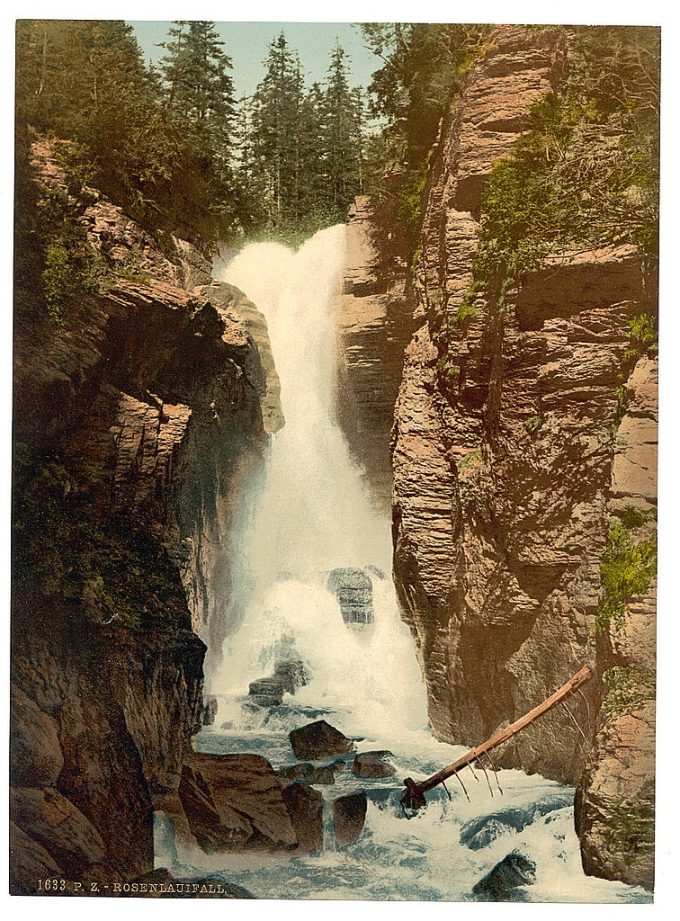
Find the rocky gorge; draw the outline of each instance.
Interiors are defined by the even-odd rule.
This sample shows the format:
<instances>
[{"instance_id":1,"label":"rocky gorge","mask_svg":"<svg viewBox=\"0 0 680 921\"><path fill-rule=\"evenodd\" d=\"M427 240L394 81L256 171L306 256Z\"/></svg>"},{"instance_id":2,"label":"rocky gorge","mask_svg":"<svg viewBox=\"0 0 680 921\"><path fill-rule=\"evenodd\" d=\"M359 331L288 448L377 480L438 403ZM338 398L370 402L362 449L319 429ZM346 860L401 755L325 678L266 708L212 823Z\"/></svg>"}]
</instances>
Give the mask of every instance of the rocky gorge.
<instances>
[{"instance_id":1,"label":"rocky gorge","mask_svg":"<svg viewBox=\"0 0 680 921\"><path fill-rule=\"evenodd\" d=\"M561 707L520 734L503 751L499 763L577 784L576 820L588 873L653 886L654 736L654 576L642 573L641 588L620 600L617 619L601 620L607 560L629 558L653 544L656 501L656 359L653 351L631 349L631 323L636 315L655 315L655 286L634 246L608 246L562 252L509 286L502 302L480 295L467 307L484 214L483 190L494 165L512 152L514 142L527 129L532 106L561 84L569 56L569 30L498 26L489 35L489 48L467 76L461 93L441 125L432 154L424 193L419 255L411 279L405 269L399 288L400 335L408 335L401 370L397 347L376 360L373 342L395 342L389 304L371 274L379 259L368 201L361 201L352 218L363 241L346 272L346 293L340 306L343 371L355 410L354 430L371 430L359 454L370 481L374 455L391 447L394 574L404 618L411 628L427 688L430 721L439 739L473 745L533 707L585 663L595 667L596 679L571 714ZM371 377L380 383L379 421L362 399ZM377 494L385 491L384 475L373 482ZM616 556L616 535L628 550Z\"/></svg>"},{"instance_id":2,"label":"rocky gorge","mask_svg":"<svg viewBox=\"0 0 680 921\"><path fill-rule=\"evenodd\" d=\"M91 250L107 271L97 293L79 299L59 321L17 328L15 363L15 438L18 467L20 546L16 561L12 645L12 891L35 894L39 879L50 877L107 883L139 877L153 870L153 809L177 793L183 764L203 715L203 672L206 643L219 650L221 620L211 608L228 594L230 555L225 529L244 508L242 498L261 467L269 434L283 423L264 319L238 290L211 282L210 264L198 249L178 239L164 248L95 189L72 191L50 144L38 140L33 147L33 169L39 198L54 196L77 213Z\"/></svg>"},{"instance_id":3,"label":"rocky gorge","mask_svg":"<svg viewBox=\"0 0 680 921\"><path fill-rule=\"evenodd\" d=\"M288 873L312 883L307 895L334 890L310 859L335 848L338 891L365 897L522 899L525 886L543 885L550 859L571 866L560 844L573 811L586 874L653 889L657 361L655 344L634 332L656 312L656 278L633 244L572 245L507 278L498 292L477 283L489 178L528 131L535 106L563 85L572 53L572 32L559 27L493 27L464 75L425 161L414 260L386 273L378 201L359 195L344 227L325 228L296 253L273 242L248 246L225 267L239 286L213 278L207 248L144 228L100 192L68 173L60 145L37 137L30 152L37 214L61 213L86 257L78 294L46 316L18 321L15 339L15 537L12 639L11 840L12 892L35 895L39 880L54 879L123 895L178 885L212 888L229 855L245 854L243 890L220 875L220 896L247 897L257 860L273 855L262 873L288 898ZM534 707L585 664L594 671L585 691L530 725L494 756L494 783L511 767L510 803L480 805L479 793L436 799L437 821L407 824L399 789L403 772L432 773L451 746L474 746ZM460 872L461 888L426 888L429 848L446 886ZM507 846L507 836L527 833L545 864ZM17 288L18 307L37 299L28 272ZM47 269L66 286L58 237ZM418 666L426 689L430 735L420 714ZM355 882L374 859L386 880ZM462 856L451 872L452 829ZM390 533L392 521L394 587L388 575ZM244 295L239 276L263 294ZM246 573L245 546L258 565Z\"/></svg>"}]
</instances>

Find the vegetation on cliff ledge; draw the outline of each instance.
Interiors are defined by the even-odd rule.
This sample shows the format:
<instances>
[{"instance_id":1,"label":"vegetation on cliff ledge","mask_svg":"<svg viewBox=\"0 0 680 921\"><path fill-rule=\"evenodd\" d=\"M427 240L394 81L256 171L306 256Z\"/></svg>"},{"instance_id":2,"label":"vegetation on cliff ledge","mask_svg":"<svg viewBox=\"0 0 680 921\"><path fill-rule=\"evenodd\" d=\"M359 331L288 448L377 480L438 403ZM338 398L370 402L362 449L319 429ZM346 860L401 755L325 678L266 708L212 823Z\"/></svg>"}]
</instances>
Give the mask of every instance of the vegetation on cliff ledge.
<instances>
[{"instance_id":1,"label":"vegetation on cliff ledge","mask_svg":"<svg viewBox=\"0 0 680 921\"><path fill-rule=\"evenodd\" d=\"M617 518L611 522L607 543L601 559L600 572L605 599L599 609L596 619L596 630L603 630L609 623L615 630L623 626L627 604L633 597L645 594L656 572L657 554L656 541L654 537L640 540L636 540L624 522Z\"/></svg>"},{"instance_id":2,"label":"vegetation on cliff ledge","mask_svg":"<svg viewBox=\"0 0 680 921\"><path fill-rule=\"evenodd\" d=\"M484 189L482 208L481 247L474 269L475 279L469 295L498 288L503 279L537 268L547 256L607 245L634 244L650 266L657 260L659 183L658 163L659 81L659 30L649 28L578 27L570 42L569 69L564 85L538 102L530 114L528 130L515 142L512 155L496 164Z\"/></svg>"}]
</instances>

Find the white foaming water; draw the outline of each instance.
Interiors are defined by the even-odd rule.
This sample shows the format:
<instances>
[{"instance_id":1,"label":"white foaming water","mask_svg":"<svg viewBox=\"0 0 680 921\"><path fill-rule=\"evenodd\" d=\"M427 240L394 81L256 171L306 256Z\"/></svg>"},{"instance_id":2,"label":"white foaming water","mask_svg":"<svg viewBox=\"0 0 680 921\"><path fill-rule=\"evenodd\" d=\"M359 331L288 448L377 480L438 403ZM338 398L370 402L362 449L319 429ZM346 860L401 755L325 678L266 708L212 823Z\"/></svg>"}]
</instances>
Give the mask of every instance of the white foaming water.
<instances>
[{"instance_id":1,"label":"white foaming water","mask_svg":"<svg viewBox=\"0 0 680 921\"><path fill-rule=\"evenodd\" d=\"M262 754L276 768L295 762L287 732L322 715L346 733L361 737L357 750L389 749L397 775L383 779L356 778L351 771L351 755L331 786L316 786L325 798L326 829L322 854L205 854L194 844L176 842L167 816L156 815L156 864L193 879L209 873L246 887L258 898L407 899L471 900L473 886L511 851L519 850L536 864L536 882L509 897L528 901L623 902L650 901L648 892L583 875L569 787L518 771L500 771L497 777L465 773L466 793L451 779L450 796L440 787L428 793L428 807L409 821L400 806L401 777L421 779L458 758L464 749L437 742L426 728L425 693L410 636L401 621L391 580L373 577L374 623L359 629L344 624L337 598L326 589L326 573L336 567L376 564L389 574L391 567L390 523L375 513L334 417L334 377L336 338L333 306L344 264L344 226L318 232L297 254L277 244L250 245L221 272L221 278L241 288L265 314L281 383L286 426L273 440L267 479L242 545L250 580L243 600L244 618L236 634L225 643L223 666L212 689L220 696L216 725L200 732L195 745L201 752ZM271 674L276 660L293 654L303 660L312 680L276 708L243 707L250 680ZM362 788L369 799L364 831L352 847L337 850L330 824L331 800ZM470 823L487 817L491 820L489 839L470 844Z\"/></svg>"},{"instance_id":2,"label":"white foaming water","mask_svg":"<svg viewBox=\"0 0 680 921\"><path fill-rule=\"evenodd\" d=\"M229 716L234 726L253 715L242 715L236 697L247 693L249 682L270 674L277 659L297 654L304 662L311 681L294 695L296 704L341 710L342 729L351 731L420 729L426 726L425 697L411 639L400 619L392 582L373 577L374 624L361 630L347 629L336 597L325 588L329 570L339 567L363 567L372 564L389 573L392 553L389 522L375 511L335 418L336 322L335 307L345 261L345 228L342 224L319 232L296 252L274 243L251 244L221 271L221 279L242 289L265 315L280 382L285 425L273 438L266 480L242 546L250 577L241 628L225 643L222 668L212 683L214 692L221 697L219 719Z\"/></svg>"}]
</instances>

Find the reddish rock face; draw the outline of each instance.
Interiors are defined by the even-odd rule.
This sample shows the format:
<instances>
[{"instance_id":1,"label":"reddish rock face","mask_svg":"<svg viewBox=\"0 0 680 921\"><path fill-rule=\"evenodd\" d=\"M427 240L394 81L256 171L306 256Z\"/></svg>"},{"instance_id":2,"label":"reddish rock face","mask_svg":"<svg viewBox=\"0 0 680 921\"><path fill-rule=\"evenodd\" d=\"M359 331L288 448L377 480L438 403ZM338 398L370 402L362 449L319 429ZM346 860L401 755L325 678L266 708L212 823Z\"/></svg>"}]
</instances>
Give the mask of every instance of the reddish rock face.
<instances>
[{"instance_id":1,"label":"reddish rock face","mask_svg":"<svg viewBox=\"0 0 680 921\"><path fill-rule=\"evenodd\" d=\"M282 794L282 785L270 764L262 757L251 755L222 755L194 754L185 762L179 787L179 796L192 833L200 847L206 851L268 849L288 849L297 847L298 839Z\"/></svg>"},{"instance_id":2,"label":"reddish rock face","mask_svg":"<svg viewBox=\"0 0 680 921\"><path fill-rule=\"evenodd\" d=\"M264 323L243 294L230 286L193 289L210 280L209 265L195 248L176 240L176 254L163 253L152 238L94 190L86 190L85 201L75 202L90 242L112 273L113 285L105 292L68 305L60 324L38 322L18 324L15 357L15 438L39 471L43 456L59 455L65 495L76 496L70 527L79 528L87 552L95 528L109 536L108 553L130 553L130 532L141 538L125 574L138 581L133 610L111 608L101 579L92 578L72 595L42 594L33 583L13 599L12 781L14 785L13 891L34 894L40 866L59 876L109 881L138 877L153 869L152 815L155 804L176 794L182 766L201 721L204 645L198 636L209 637L209 598L215 584L228 583L230 563L227 536L237 505L232 498L259 469L268 434L277 424L277 388ZM34 151L39 194L47 187L67 197L65 179L46 144L38 143ZM59 831L69 830L73 852Z\"/></svg>"},{"instance_id":3,"label":"reddish rock face","mask_svg":"<svg viewBox=\"0 0 680 921\"><path fill-rule=\"evenodd\" d=\"M479 298L475 315L462 324L452 323L471 279L482 211L481 191L494 162L506 154L525 126L531 105L560 81L565 66L565 30L498 27L491 36L488 53L470 74L456 109L442 126L424 210L414 316L418 327L407 345L393 428L395 578L405 620L412 630L427 686L431 722L439 738L458 744L475 745L540 702L587 662L600 678L615 663L640 664L624 631L595 639L595 618L602 600L600 564L607 542L610 518L632 508L653 512L656 500L655 360L644 356L633 369L629 355L631 317L651 310L655 286L644 285L640 257L632 247L609 247L561 255L508 291L503 311ZM614 776L619 798L631 803L653 783L651 709L611 725L597 742L584 783L581 823L587 867L598 873L650 885L648 845L631 862L626 835L609 834L597 814L603 789ZM581 735L564 708L558 708L516 737L500 758L501 763L576 783L585 764ZM596 679L574 706L577 723L592 737L596 730L601 687ZM653 636L653 601L641 598L628 612L644 636ZM454 380L439 371L439 331L448 328L448 358L458 369ZM620 390L629 392L629 408L621 418ZM614 791L604 791L614 814Z\"/></svg>"},{"instance_id":4,"label":"reddish rock face","mask_svg":"<svg viewBox=\"0 0 680 921\"><path fill-rule=\"evenodd\" d=\"M387 284L381 277L377 251L373 243L372 207L369 197L359 196L350 211L347 232L347 250L343 292L339 300L339 365L337 391L338 416L351 451L367 473L367 481L377 505L389 513L392 487L390 456L390 435L403 364L404 350L413 328L412 305L407 299L405 281L399 278Z\"/></svg>"}]
</instances>

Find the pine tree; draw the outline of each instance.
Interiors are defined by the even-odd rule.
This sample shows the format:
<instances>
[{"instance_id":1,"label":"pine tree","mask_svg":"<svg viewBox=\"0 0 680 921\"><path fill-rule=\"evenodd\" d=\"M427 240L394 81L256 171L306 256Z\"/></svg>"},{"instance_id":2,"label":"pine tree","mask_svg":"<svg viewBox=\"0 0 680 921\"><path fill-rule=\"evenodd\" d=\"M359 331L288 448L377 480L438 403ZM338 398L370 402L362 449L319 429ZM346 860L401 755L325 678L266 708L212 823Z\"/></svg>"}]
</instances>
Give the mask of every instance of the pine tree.
<instances>
[{"instance_id":1,"label":"pine tree","mask_svg":"<svg viewBox=\"0 0 680 921\"><path fill-rule=\"evenodd\" d=\"M361 187L362 167L362 121L363 105L360 92L350 89L348 77L349 57L338 43L332 52L325 93L325 114L323 130L324 154L330 200L338 219L344 220L348 206Z\"/></svg>"},{"instance_id":2,"label":"pine tree","mask_svg":"<svg viewBox=\"0 0 680 921\"><path fill-rule=\"evenodd\" d=\"M271 44L265 64L265 76L256 89L252 102L252 145L255 172L264 189L266 200L267 222L270 227L284 227L297 224L300 218L300 199L302 184L300 135L303 104L303 79L299 60L288 46L285 36L282 32Z\"/></svg>"}]
</instances>

